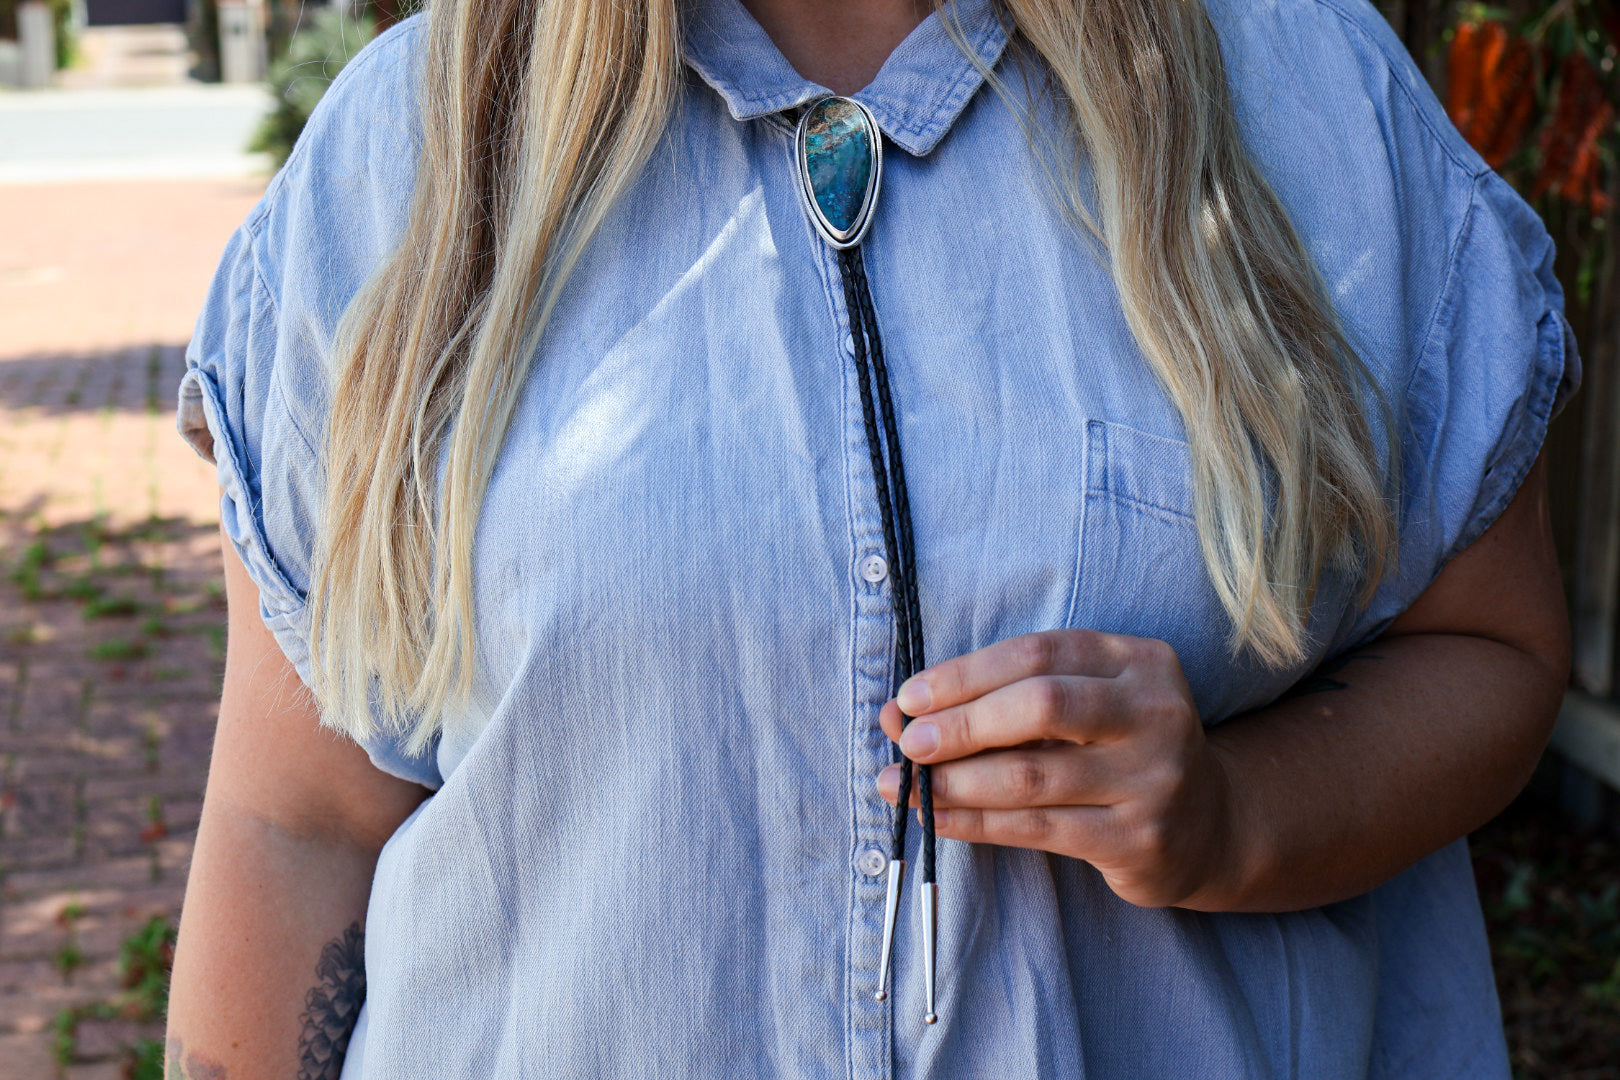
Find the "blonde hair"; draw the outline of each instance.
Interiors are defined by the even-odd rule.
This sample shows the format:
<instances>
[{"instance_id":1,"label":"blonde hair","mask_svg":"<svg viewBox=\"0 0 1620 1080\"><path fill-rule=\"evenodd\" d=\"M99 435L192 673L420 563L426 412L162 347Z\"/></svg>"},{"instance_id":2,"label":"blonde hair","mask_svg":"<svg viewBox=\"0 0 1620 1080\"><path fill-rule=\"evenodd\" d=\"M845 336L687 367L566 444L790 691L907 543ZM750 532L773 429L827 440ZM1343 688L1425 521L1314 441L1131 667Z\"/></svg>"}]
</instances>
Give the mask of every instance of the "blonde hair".
<instances>
[{"instance_id":1,"label":"blonde hair","mask_svg":"<svg viewBox=\"0 0 1620 1080\"><path fill-rule=\"evenodd\" d=\"M314 691L326 722L357 737L391 729L416 753L473 691L472 543L475 521L518 396L561 286L609 208L635 178L667 126L681 86L677 0L434 0L422 85L423 148L410 215L398 248L377 268L340 320L327 442L327 492L310 589ZM1209 574L1233 624L1232 645L1279 666L1306 656L1307 619L1320 572L1329 563L1366 571L1368 597L1392 545L1394 524L1360 392L1372 384L1346 340L1304 245L1240 144L1216 37L1201 0L1003 0L1018 38L1040 58L1073 123L1058 142L1070 151L1055 169L1066 206L1105 246L1131 330L1184 420L1194 466L1195 510ZM1098 213L1087 212L1076 165L1089 163ZM449 440L441 506L435 506L438 449Z\"/></svg>"}]
</instances>

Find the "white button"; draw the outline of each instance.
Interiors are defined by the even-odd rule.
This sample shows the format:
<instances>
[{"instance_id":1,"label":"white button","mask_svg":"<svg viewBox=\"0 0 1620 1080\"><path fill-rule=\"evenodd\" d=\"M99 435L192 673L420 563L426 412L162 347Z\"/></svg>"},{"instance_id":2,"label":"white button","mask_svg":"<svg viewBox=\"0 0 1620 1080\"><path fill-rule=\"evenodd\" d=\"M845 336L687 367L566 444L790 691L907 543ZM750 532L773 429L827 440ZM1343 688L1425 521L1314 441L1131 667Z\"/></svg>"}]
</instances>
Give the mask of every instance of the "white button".
<instances>
[{"instance_id":1,"label":"white button","mask_svg":"<svg viewBox=\"0 0 1620 1080\"><path fill-rule=\"evenodd\" d=\"M867 582L875 584L884 580L888 573L888 565L885 559L878 555L874 554L866 557L860 562L860 574Z\"/></svg>"},{"instance_id":2,"label":"white button","mask_svg":"<svg viewBox=\"0 0 1620 1080\"><path fill-rule=\"evenodd\" d=\"M869 849L861 855L858 861L859 869L868 876L877 876L883 873L887 866L888 861L886 856L880 851L876 849Z\"/></svg>"},{"instance_id":3,"label":"white button","mask_svg":"<svg viewBox=\"0 0 1620 1080\"><path fill-rule=\"evenodd\" d=\"M855 354L855 348L854 339L852 334L845 334L842 343L842 347L846 355L853 357Z\"/></svg>"}]
</instances>

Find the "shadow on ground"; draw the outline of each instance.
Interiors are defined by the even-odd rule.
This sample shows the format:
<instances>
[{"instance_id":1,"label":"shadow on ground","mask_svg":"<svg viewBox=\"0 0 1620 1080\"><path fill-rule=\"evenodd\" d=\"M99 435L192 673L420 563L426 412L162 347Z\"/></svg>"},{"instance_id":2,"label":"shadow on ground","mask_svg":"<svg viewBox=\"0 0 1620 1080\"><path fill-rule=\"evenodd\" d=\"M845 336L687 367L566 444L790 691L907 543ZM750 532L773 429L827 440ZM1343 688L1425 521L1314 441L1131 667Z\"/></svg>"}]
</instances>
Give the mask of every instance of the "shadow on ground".
<instances>
[{"instance_id":1,"label":"shadow on ground","mask_svg":"<svg viewBox=\"0 0 1620 1080\"><path fill-rule=\"evenodd\" d=\"M114 349L101 348L80 352L70 351L38 352L0 358L0 409L30 410L33 416L53 416L81 412L115 412L156 413L174 410L178 384L184 369L184 344L152 343Z\"/></svg>"}]
</instances>

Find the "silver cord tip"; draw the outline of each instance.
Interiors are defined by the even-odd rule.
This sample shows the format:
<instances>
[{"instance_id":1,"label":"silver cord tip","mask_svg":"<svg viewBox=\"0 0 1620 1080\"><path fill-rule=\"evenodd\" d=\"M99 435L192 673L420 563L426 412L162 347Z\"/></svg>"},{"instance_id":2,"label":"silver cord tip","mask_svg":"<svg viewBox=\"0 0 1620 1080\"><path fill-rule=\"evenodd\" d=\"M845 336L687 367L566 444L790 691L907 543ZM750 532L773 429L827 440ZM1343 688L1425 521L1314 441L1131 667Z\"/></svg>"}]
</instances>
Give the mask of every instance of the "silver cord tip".
<instances>
[{"instance_id":1,"label":"silver cord tip","mask_svg":"<svg viewBox=\"0 0 1620 1080\"><path fill-rule=\"evenodd\" d=\"M896 859L889 862L885 916L877 991L874 996L875 1000L881 1002L886 1000L894 936L898 913L901 887L905 866L904 860Z\"/></svg>"},{"instance_id":2,"label":"silver cord tip","mask_svg":"<svg viewBox=\"0 0 1620 1080\"><path fill-rule=\"evenodd\" d=\"M919 889L919 899L921 906L921 926L924 964L925 992L925 1024L935 1024L938 1018L935 1008L937 912L937 885L933 882L924 882Z\"/></svg>"}]
</instances>

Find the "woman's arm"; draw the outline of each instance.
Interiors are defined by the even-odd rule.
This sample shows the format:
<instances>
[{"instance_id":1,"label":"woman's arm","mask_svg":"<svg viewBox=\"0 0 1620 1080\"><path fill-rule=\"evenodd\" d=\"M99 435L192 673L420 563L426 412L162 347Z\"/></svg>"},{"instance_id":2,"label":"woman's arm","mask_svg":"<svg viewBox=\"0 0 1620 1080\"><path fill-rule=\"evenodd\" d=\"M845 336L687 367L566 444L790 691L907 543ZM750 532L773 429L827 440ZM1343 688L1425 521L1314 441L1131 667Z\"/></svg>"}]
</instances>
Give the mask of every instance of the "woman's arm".
<instances>
[{"instance_id":1,"label":"woman's arm","mask_svg":"<svg viewBox=\"0 0 1620 1080\"><path fill-rule=\"evenodd\" d=\"M1522 788L1544 747L1567 679L1571 644L1546 504L1545 462L1539 459L1509 507L1479 539L1450 561L1420 598L1376 641L1305 681L1283 700L1204 732L1174 650L1160 641L1081 631L1055 631L1007 641L930 668L903 685L897 702L917 716L900 740L907 757L932 764L940 836L1048 850L1091 861L1120 896L1136 904L1216 911L1278 911L1318 906L1362 893L1492 817ZM882 713L886 732L900 739L899 712L892 701ZM898 787L897 766L879 776L880 789L892 802Z\"/></svg>"},{"instance_id":2,"label":"woman's arm","mask_svg":"<svg viewBox=\"0 0 1620 1080\"><path fill-rule=\"evenodd\" d=\"M382 844L427 794L426 789L380 772L357 745L321 728L310 697L258 614L259 594L228 540L224 545L229 624L225 679L207 789L186 892L173 973L168 1022L168 1077L215 1080L302 1076L336 1079L364 990L363 927L373 869Z\"/></svg>"}]
</instances>

